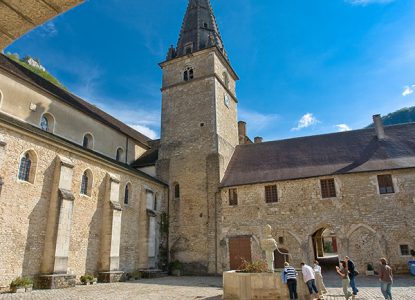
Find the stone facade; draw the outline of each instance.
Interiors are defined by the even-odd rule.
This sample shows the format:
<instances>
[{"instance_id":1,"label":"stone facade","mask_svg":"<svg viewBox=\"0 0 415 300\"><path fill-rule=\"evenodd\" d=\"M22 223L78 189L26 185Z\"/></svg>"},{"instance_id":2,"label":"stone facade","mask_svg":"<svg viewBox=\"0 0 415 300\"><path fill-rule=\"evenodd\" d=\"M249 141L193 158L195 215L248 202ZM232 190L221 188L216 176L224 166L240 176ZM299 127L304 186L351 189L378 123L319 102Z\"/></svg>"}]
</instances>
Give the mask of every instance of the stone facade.
<instances>
[{"instance_id":1,"label":"stone facade","mask_svg":"<svg viewBox=\"0 0 415 300\"><path fill-rule=\"evenodd\" d=\"M52 137L48 139L24 130L2 121L0 125L1 142L6 145L1 147L0 176L4 182L0 196L0 238L1 242L0 271L0 285L8 285L13 278L21 275L35 277L40 274L64 274L80 276L88 272L98 275L99 271L129 271L148 267L147 249L149 235L146 202L146 192L151 190L157 198L158 204L155 213L158 220L161 213L166 211L166 194L164 185L139 172L117 164L90 153L79 147L70 147ZM22 154L30 150L36 155L35 174L33 183L18 180L19 162ZM92 174L91 196L79 194L82 174L88 169ZM124 188L128 182L132 188L128 205L124 204ZM63 188L74 197L67 200L59 193ZM59 178L60 170L64 164L72 174L72 179L65 170ZM117 183L118 187L109 192L109 184ZM65 205L72 205L68 210Z\"/></svg>"},{"instance_id":2,"label":"stone facade","mask_svg":"<svg viewBox=\"0 0 415 300\"><path fill-rule=\"evenodd\" d=\"M221 194L223 208L219 251L223 270L229 270L229 238L240 236L250 236L252 256L256 260L264 257L259 244L262 227L269 223L273 229L273 236L277 241L282 237L283 243L278 246L288 251L292 256L292 263L298 266L301 261L311 262L316 258L312 240L313 234L321 229L327 229L334 233L337 239L338 253L340 257L349 256L355 261L359 270L363 272L366 268L367 262L377 266L380 257L386 257L396 272L408 272L407 262L410 256L401 256L400 245L409 245L410 250L415 248L415 228L413 222L415 178L415 169L389 171L393 178L395 193L389 194L379 194L377 176L386 172L366 173L334 176L337 194L334 198L322 199L319 178L293 180L233 187L237 189L238 197L238 205L230 206L229 201L228 189L222 189ZM265 203L264 185L277 184L278 203Z\"/></svg>"}]
</instances>

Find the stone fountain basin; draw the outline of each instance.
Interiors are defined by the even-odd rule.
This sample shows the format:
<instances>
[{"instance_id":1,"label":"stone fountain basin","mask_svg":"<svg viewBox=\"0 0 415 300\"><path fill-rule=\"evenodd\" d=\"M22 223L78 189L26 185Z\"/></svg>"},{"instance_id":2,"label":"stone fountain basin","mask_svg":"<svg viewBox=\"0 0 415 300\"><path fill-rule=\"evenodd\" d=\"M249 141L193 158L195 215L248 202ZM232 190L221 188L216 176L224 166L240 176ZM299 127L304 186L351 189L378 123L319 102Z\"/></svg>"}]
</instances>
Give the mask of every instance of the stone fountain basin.
<instances>
[{"instance_id":1,"label":"stone fountain basin","mask_svg":"<svg viewBox=\"0 0 415 300\"><path fill-rule=\"evenodd\" d=\"M223 299L228 300L248 300L259 299L264 300L289 299L289 294L287 285L282 282L281 275L282 270L277 270L273 273L245 273L234 271L223 272L223 284L224 294ZM297 270L298 274L297 279L297 291L299 299L305 299L308 294L308 290L303 280L301 270Z\"/></svg>"}]
</instances>

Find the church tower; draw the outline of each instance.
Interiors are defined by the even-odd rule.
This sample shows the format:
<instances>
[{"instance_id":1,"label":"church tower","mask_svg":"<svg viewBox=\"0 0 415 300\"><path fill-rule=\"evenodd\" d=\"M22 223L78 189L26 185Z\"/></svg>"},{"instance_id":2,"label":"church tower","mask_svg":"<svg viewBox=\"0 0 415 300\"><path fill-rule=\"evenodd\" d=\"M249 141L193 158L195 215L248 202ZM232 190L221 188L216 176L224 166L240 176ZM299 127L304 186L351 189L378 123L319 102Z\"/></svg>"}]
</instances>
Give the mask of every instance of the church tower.
<instances>
[{"instance_id":1,"label":"church tower","mask_svg":"<svg viewBox=\"0 0 415 300\"><path fill-rule=\"evenodd\" d=\"M177 46L169 49L166 60L160 64L163 73L162 90L162 108L161 141L157 166L158 176L170 185L169 208L170 228L169 244L171 260L178 260L183 263L185 274L214 274L221 270L221 262L218 256L219 242L217 236L219 230L221 201L218 188L238 141L237 110L237 101L235 91L235 85L238 78L231 66L225 50L209 0L190 0L182 25Z\"/></svg>"}]
</instances>

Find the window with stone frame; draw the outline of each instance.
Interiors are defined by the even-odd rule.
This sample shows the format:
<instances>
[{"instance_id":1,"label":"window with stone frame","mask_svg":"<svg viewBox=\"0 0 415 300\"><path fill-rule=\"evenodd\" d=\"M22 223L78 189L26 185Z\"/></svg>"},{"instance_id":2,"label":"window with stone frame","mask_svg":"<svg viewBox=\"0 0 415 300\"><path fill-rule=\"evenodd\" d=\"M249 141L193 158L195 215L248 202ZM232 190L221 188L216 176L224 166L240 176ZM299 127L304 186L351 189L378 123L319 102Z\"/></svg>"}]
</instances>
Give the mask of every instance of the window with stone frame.
<instances>
[{"instance_id":1,"label":"window with stone frame","mask_svg":"<svg viewBox=\"0 0 415 300\"><path fill-rule=\"evenodd\" d=\"M180 197L180 185L176 183L174 186L174 197L175 199L179 199Z\"/></svg>"},{"instance_id":2,"label":"window with stone frame","mask_svg":"<svg viewBox=\"0 0 415 300\"><path fill-rule=\"evenodd\" d=\"M237 190L236 188L232 188L230 189L229 190L229 204L230 206L234 206L238 205L238 197Z\"/></svg>"},{"instance_id":3,"label":"window with stone frame","mask_svg":"<svg viewBox=\"0 0 415 300\"><path fill-rule=\"evenodd\" d=\"M123 152L123 149L120 147L119 147L116 152L116 161L117 161L121 162L124 150Z\"/></svg>"},{"instance_id":4,"label":"window with stone frame","mask_svg":"<svg viewBox=\"0 0 415 300\"><path fill-rule=\"evenodd\" d=\"M409 246L410 245L400 245L400 252L401 256L408 256L410 255Z\"/></svg>"},{"instance_id":5,"label":"window with stone frame","mask_svg":"<svg viewBox=\"0 0 415 300\"><path fill-rule=\"evenodd\" d=\"M81 185L80 194L83 195L87 196L91 196L92 184L92 173L90 170L86 170L83 174L81 180Z\"/></svg>"},{"instance_id":6,"label":"window with stone frame","mask_svg":"<svg viewBox=\"0 0 415 300\"><path fill-rule=\"evenodd\" d=\"M131 196L131 184L129 183L127 183L125 187L124 194L124 203L125 205L129 205L130 204Z\"/></svg>"},{"instance_id":7,"label":"window with stone frame","mask_svg":"<svg viewBox=\"0 0 415 300\"><path fill-rule=\"evenodd\" d=\"M275 185L268 185L270 186L265 186L265 199L266 203L274 203L278 202L277 186Z\"/></svg>"},{"instance_id":8,"label":"window with stone frame","mask_svg":"<svg viewBox=\"0 0 415 300\"><path fill-rule=\"evenodd\" d=\"M36 164L37 162L35 153L34 153L31 149L23 154L20 160L19 168L18 173L18 179L25 182L34 183L34 181L36 170Z\"/></svg>"},{"instance_id":9,"label":"window with stone frame","mask_svg":"<svg viewBox=\"0 0 415 300\"><path fill-rule=\"evenodd\" d=\"M377 176L379 189L379 193L382 194L387 194L394 193L394 190L392 176L389 174L385 174L387 175L379 175Z\"/></svg>"},{"instance_id":10,"label":"window with stone frame","mask_svg":"<svg viewBox=\"0 0 415 300\"><path fill-rule=\"evenodd\" d=\"M183 77L184 81L188 81L193 79L194 77L194 72L192 67L186 67L185 72L184 70Z\"/></svg>"},{"instance_id":11,"label":"window with stone frame","mask_svg":"<svg viewBox=\"0 0 415 300\"><path fill-rule=\"evenodd\" d=\"M46 113L42 115L40 122L40 128L44 131L53 133L54 127L54 118L50 113Z\"/></svg>"},{"instance_id":12,"label":"window with stone frame","mask_svg":"<svg viewBox=\"0 0 415 300\"><path fill-rule=\"evenodd\" d=\"M93 136L90 134L88 133L84 135L83 140L83 147L87 149L93 149Z\"/></svg>"},{"instance_id":13,"label":"window with stone frame","mask_svg":"<svg viewBox=\"0 0 415 300\"><path fill-rule=\"evenodd\" d=\"M322 198L331 198L336 197L336 191L335 182L333 178L329 178L331 179L322 179L320 180L321 190L321 194Z\"/></svg>"}]
</instances>

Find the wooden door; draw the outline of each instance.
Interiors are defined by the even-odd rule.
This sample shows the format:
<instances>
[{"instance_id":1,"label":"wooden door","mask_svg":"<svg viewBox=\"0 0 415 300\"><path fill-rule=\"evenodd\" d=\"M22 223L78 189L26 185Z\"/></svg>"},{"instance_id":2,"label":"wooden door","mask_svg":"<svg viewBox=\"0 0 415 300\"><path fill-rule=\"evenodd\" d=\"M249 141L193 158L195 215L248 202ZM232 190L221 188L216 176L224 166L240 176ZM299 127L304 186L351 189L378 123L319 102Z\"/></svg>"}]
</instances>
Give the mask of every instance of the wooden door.
<instances>
[{"instance_id":1,"label":"wooden door","mask_svg":"<svg viewBox=\"0 0 415 300\"><path fill-rule=\"evenodd\" d=\"M285 249L278 249L281 251L275 250L274 253L274 268L278 269L283 268L284 268L284 264L285 262L289 262L289 258L288 251ZM280 254L282 253L287 253L285 254Z\"/></svg>"},{"instance_id":2,"label":"wooden door","mask_svg":"<svg viewBox=\"0 0 415 300\"><path fill-rule=\"evenodd\" d=\"M230 269L233 270L238 270L242 264L244 259L245 260L251 263L251 242L250 237L238 237L234 238L229 239L229 249L230 265Z\"/></svg>"}]
</instances>

